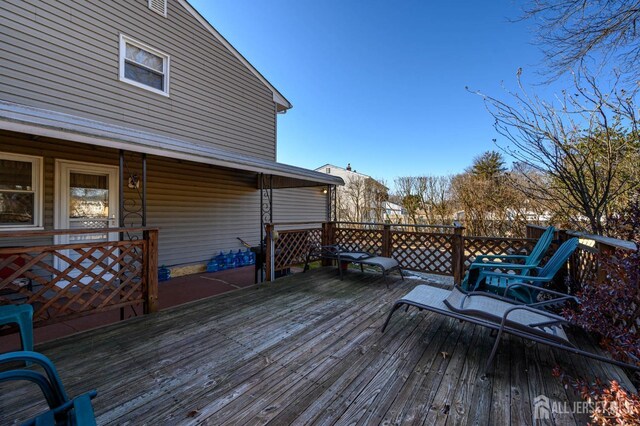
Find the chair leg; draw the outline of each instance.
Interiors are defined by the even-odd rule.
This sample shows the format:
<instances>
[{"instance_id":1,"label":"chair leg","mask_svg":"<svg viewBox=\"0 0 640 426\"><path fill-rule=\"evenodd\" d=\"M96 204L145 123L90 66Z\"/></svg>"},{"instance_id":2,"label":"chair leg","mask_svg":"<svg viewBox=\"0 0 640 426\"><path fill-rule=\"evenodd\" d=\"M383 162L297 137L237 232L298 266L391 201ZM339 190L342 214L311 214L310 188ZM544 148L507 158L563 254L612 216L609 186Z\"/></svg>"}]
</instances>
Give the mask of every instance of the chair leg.
<instances>
[{"instance_id":1,"label":"chair leg","mask_svg":"<svg viewBox=\"0 0 640 426\"><path fill-rule=\"evenodd\" d=\"M383 326L381 331L384 332L393 314L403 303L401 302L396 302L392 308Z\"/></svg>"},{"instance_id":2,"label":"chair leg","mask_svg":"<svg viewBox=\"0 0 640 426\"><path fill-rule=\"evenodd\" d=\"M23 351L33 351L34 346L33 337L32 314L31 312L24 312L20 314L19 321L20 321L19 325Z\"/></svg>"},{"instance_id":3,"label":"chair leg","mask_svg":"<svg viewBox=\"0 0 640 426\"><path fill-rule=\"evenodd\" d=\"M489 371L494 359L496 354L497 354L497 350L500 343L503 332L502 326L498 332L498 333L491 353L485 367L485 374L489 375Z\"/></svg>"},{"instance_id":4,"label":"chair leg","mask_svg":"<svg viewBox=\"0 0 640 426\"><path fill-rule=\"evenodd\" d=\"M402 279L404 282L404 275L401 268L398 268L399 271Z\"/></svg>"}]
</instances>

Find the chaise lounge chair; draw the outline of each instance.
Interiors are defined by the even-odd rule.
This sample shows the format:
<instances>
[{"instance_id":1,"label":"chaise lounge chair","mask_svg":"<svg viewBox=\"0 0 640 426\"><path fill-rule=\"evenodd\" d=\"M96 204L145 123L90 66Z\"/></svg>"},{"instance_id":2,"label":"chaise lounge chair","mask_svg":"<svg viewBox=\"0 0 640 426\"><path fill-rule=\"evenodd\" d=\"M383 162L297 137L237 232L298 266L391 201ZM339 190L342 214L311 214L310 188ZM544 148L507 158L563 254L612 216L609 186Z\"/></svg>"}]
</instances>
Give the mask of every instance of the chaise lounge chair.
<instances>
[{"instance_id":1,"label":"chaise lounge chair","mask_svg":"<svg viewBox=\"0 0 640 426\"><path fill-rule=\"evenodd\" d=\"M382 328L383 333L394 312L403 305L416 307L482 326L497 331L497 336L485 368L488 374L504 332L526 339L619 366L640 370L640 366L627 364L607 357L582 350L570 342L563 328L567 321L562 317L546 310L545 308L562 304L572 300L579 302L576 297L542 288L535 289L554 298L545 301L527 305L492 294L481 292L472 292L468 293L456 286L452 291L424 285L419 285L410 292L395 302ZM521 282L520 286L536 287Z\"/></svg>"},{"instance_id":2,"label":"chaise lounge chair","mask_svg":"<svg viewBox=\"0 0 640 426\"><path fill-rule=\"evenodd\" d=\"M380 268L383 276L394 270L398 270L404 281L404 276L398 261L392 258L380 256L362 251L355 251L345 250L338 245L318 246L315 250L317 255L324 259L329 259L337 262L340 278L343 279L343 263L350 263L359 264L363 272L363 265L375 266ZM313 253L313 248L307 257L304 270L308 270L309 261Z\"/></svg>"},{"instance_id":3,"label":"chaise lounge chair","mask_svg":"<svg viewBox=\"0 0 640 426\"><path fill-rule=\"evenodd\" d=\"M45 371L44 375L36 371L20 369L0 372L0 383L12 381L29 381L39 386L48 405L49 410L26 422L22 425L65 425L92 426L96 425L95 417L91 401L98 393L94 390L70 399L67 395L54 365L47 357L37 352L25 351L18 351L0 354L0 364L22 361L40 366Z\"/></svg>"},{"instance_id":4,"label":"chaise lounge chair","mask_svg":"<svg viewBox=\"0 0 640 426\"><path fill-rule=\"evenodd\" d=\"M527 275L530 269L539 265L552 242L555 231L554 226L549 226L540 237L529 255L519 255L515 254L505 255L478 255L470 266L460 286L466 290L473 288L486 277L483 272L497 268L504 270L513 270L512 266L517 268L524 266L530 268L528 269L520 269ZM514 263L517 261L521 263Z\"/></svg>"}]
</instances>

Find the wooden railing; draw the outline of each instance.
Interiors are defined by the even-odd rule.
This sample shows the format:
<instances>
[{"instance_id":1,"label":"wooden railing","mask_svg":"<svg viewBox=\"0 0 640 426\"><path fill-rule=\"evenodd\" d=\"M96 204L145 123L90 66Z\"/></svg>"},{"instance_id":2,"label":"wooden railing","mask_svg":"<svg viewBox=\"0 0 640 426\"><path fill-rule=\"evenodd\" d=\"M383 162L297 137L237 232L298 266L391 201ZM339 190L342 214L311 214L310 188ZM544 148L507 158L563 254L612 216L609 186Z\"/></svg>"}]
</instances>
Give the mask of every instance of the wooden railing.
<instances>
[{"instance_id":1,"label":"wooden railing","mask_svg":"<svg viewBox=\"0 0 640 426\"><path fill-rule=\"evenodd\" d=\"M318 245L338 244L349 250L359 250L395 258L404 270L453 276L456 283L461 281L467 268L478 255L493 254L520 254L529 253L546 228L535 225L527 225L527 238L501 238L464 235L464 228L457 225L444 225L440 226L345 222L329 222L325 223L304 224L304 229L290 229L279 231L279 239L271 241L272 231L285 224L289 229L294 223L268 225L268 240L274 248L270 251L267 244L267 270L277 270L304 263L311 247ZM568 275L572 284L571 291L577 291L579 283L587 279L596 277L603 278L596 259L598 253L612 253L616 250L637 250L631 242L570 231L558 231L546 256L547 260L562 242L572 237L580 237L579 247L568 263L566 270L558 276L561 282Z\"/></svg>"},{"instance_id":2,"label":"wooden railing","mask_svg":"<svg viewBox=\"0 0 640 426\"><path fill-rule=\"evenodd\" d=\"M456 273L454 266L461 263L456 260L462 257L460 236L463 228L455 226L405 225L372 223L342 222L330 223L300 223L305 228L293 230L278 230L283 227L288 228L297 224L293 223L271 224L267 226L267 280L274 275L270 272L303 263L310 252L311 247L320 245L337 244L350 250L365 251L383 256L397 258L403 269L447 275L452 275ZM273 241L272 236L276 235L273 231L277 231L278 238Z\"/></svg>"},{"instance_id":3,"label":"wooden railing","mask_svg":"<svg viewBox=\"0 0 640 426\"><path fill-rule=\"evenodd\" d=\"M48 244L37 243L22 247L0 247L0 304L31 304L34 308L34 326L45 325L104 311L139 306L144 313L152 313L158 310L157 257L158 230L147 228L110 228L106 229L84 229L47 231L7 232L0 233L0 245L15 244L15 241L49 241L53 239L66 239L71 236L88 240L68 243ZM134 236L131 240L91 242L91 235L103 235L107 233Z\"/></svg>"}]
</instances>

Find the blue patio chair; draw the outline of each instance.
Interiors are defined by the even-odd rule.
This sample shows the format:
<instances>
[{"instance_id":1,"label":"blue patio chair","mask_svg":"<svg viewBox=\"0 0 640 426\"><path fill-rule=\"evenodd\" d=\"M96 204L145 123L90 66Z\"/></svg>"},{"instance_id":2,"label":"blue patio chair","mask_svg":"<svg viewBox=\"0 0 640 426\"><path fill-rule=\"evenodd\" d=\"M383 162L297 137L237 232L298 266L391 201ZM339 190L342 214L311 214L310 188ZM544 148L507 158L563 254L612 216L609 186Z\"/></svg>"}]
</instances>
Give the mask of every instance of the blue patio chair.
<instances>
[{"instance_id":1,"label":"blue patio chair","mask_svg":"<svg viewBox=\"0 0 640 426\"><path fill-rule=\"evenodd\" d=\"M25 351L33 351L34 346L33 337L33 307L28 304L23 304L19 305L0 305L0 325L10 324L14 323L18 325L21 339L22 349Z\"/></svg>"},{"instance_id":2,"label":"blue patio chair","mask_svg":"<svg viewBox=\"0 0 640 426\"><path fill-rule=\"evenodd\" d=\"M461 283L461 287L465 290L476 290L478 283L483 281L485 271L489 271L498 268L504 271L509 270L513 270L523 265L528 268L520 270L526 275L531 269L539 265L552 242L555 231L554 226L549 226L540 237L531 252L527 255L519 255L515 254L507 255L478 255L470 266L464 278ZM513 261L521 261L521 263L513 263Z\"/></svg>"},{"instance_id":3,"label":"blue patio chair","mask_svg":"<svg viewBox=\"0 0 640 426\"><path fill-rule=\"evenodd\" d=\"M579 243L578 238L571 238L562 244L546 264L542 268L522 265L513 265L508 268L513 269L518 273L508 273L492 271L483 271L483 280L477 284L477 289L481 291L486 291L504 296L521 302L527 304L535 303L541 286L552 281L555 276L566 263L569 258L577 248Z\"/></svg>"},{"instance_id":4,"label":"blue patio chair","mask_svg":"<svg viewBox=\"0 0 640 426\"><path fill-rule=\"evenodd\" d=\"M39 386L48 405L49 410L26 422L22 425L63 425L92 426L96 425L95 417L91 401L98 393L94 390L83 394L71 399L67 395L54 365L47 357L37 352L25 351L19 351L0 354L0 364L19 361L23 361L41 366L46 374L44 374L31 370L12 370L0 372L0 383L12 381L29 381Z\"/></svg>"}]
</instances>

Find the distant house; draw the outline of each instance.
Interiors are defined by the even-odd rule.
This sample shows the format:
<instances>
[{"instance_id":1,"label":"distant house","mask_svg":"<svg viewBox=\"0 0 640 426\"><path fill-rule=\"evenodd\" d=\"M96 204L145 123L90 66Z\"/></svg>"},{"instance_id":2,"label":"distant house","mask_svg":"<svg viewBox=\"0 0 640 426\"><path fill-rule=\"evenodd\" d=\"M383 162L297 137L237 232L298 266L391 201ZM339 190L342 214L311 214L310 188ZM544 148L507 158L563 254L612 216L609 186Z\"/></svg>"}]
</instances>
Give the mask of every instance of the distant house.
<instances>
[{"instance_id":1,"label":"distant house","mask_svg":"<svg viewBox=\"0 0 640 426\"><path fill-rule=\"evenodd\" d=\"M406 211L401 205L387 201L384 206L385 210L385 222L398 224L401 223L408 223L407 219L408 219Z\"/></svg>"},{"instance_id":2,"label":"distant house","mask_svg":"<svg viewBox=\"0 0 640 426\"><path fill-rule=\"evenodd\" d=\"M397 210L390 206L388 199L388 188L370 176L353 170L349 163L345 168L330 164L326 164L314 170L341 178L345 182L344 186L338 188L336 200L337 220L341 221L364 222L383 222L389 220L389 214L395 217Z\"/></svg>"},{"instance_id":3,"label":"distant house","mask_svg":"<svg viewBox=\"0 0 640 426\"><path fill-rule=\"evenodd\" d=\"M222 250L241 249L237 236L256 246L266 221L327 221L327 187L343 183L339 177L276 162L277 119L293 105L185 0L123 0L101 1L67 0L9 0L1 2L3 52L0 62L0 231L118 227L144 224L160 228L159 264L203 263ZM23 245L25 241L3 240L8 244ZM117 239L123 237L106 233L101 238ZM50 243L53 237L42 237L41 243ZM65 240L75 241L73 234Z\"/></svg>"}]
</instances>

